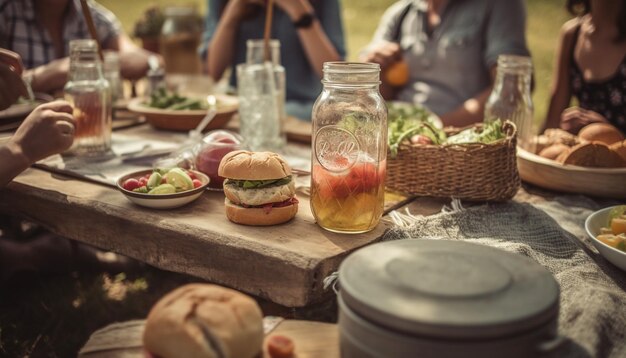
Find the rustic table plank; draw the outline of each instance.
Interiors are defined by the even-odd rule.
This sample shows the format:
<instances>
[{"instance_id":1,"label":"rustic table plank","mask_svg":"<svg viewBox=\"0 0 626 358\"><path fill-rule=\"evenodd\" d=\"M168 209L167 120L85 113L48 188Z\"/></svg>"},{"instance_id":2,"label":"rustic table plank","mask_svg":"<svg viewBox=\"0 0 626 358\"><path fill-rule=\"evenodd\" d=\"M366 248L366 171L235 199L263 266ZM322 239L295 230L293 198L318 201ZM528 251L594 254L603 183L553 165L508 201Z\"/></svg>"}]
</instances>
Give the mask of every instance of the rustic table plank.
<instances>
[{"instance_id":1,"label":"rustic table plank","mask_svg":"<svg viewBox=\"0 0 626 358\"><path fill-rule=\"evenodd\" d=\"M174 210L162 211L143 208L134 205L115 189L31 168L19 176L0 193L0 211L20 215L42 224L53 232L66 237L129 256L163 269L192 275L237 289L288 307L302 307L319 301L330 294L322 288L322 279L336 269L344 257L353 250L376 241L391 224L383 221L373 232L359 235L344 235L327 232L316 225L306 197L302 197L297 216L290 223L269 227L251 227L233 224L225 218L222 192L206 192L201 198L187 206Z\"/></svg>"}]
</instances>

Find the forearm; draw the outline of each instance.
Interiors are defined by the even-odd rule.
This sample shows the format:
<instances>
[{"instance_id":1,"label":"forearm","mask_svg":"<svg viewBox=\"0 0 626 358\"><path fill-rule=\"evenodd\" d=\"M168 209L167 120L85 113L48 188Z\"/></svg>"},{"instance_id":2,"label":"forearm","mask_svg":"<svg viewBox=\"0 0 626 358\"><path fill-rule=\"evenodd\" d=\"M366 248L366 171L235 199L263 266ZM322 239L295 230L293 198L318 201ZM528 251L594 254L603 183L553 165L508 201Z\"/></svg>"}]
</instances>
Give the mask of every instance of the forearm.
<instances>
[{"instance_id":1,"label":"forearm","mask_svg":"<svg viewBox=\"0 0 626 358\"><path fill-rule=\"evenodd\" d=\"M209 75L217 82L222 76L227 67L231 64L234 54L234 46L236 39L237 27L239 23L237 21L226 18L219 22L214 35L208 47L207 66Z\"/></svg>"},{"instance_id":2,"label":"forearm","mask_svg":"<svg viewBox=\"0 0 626 358\"><path fill-rule=\"evenodd\" d=\"M317 19L308 27L302 27L297 29L298 36L303 47L310 66L318 75L321 79L323 76L323 66L324 62L340 61L341 57L326 33L319 20ZM297 21L307 14L311 14L315 15L314 10L309 1L295 0L289 0L278 4L288 15L292 22Z\"/></svg>"},{"instance_id":3,"label":"forearm","mask_svg":"<svg viewBox=\"0 0 626 358\"><path fill-rule=\"evenodd\" d=\"M50 93L62 89L67 82L69 69L69 58L64 58L62 59L55 60L45 65L40 66L30 70L25 71L24 75L26 78L30 78L32 91Z\"/></svg>"},{"instance_id":4,"label":"forearm","mask_svg":"<svg viewBox=\"0 0 626 358\"><path fill-rule=\"evenodd\" d=\"M441 116L441 118L445 126L463 127L483 121L485 104L491 92L492 87L488 87L476 96L467 100L460 106L454 110Z\"/></svg>"},{"instance_id":5,"label":"forearm","mask_svg":"<svg viewBox=\"0 0 626 358\"><path fill-rule=\"evenodd\" d=\"M31 164L18 146L11 142L0 147L0 188L4 187L18 175L29 167Z\"/></svg>"},{"instance_id":6,"label":"forearm","mask_svg":"<svg viewBox=\"0 0 626 358\"><path fill-rule=\"evenodd\" d=\"M302 28L297 31L309 63L321 79L323 75L323 66L324 62L340 61L341 57L318 21L316 21L308 28Z\"/></svg>"},{"instance_id":7,"label":"forearm","mask_svg":"<svg viewBox=\"0 0 626 358\"><path fill-rule=\"evenodd\" d=\"M558 100L553 97L550 102L545 122L541 130L542 134L546 129L551 128L559 128L560 124L561 114L565 110L566 106L562 105Z\"/></svg>"}]
</instances>

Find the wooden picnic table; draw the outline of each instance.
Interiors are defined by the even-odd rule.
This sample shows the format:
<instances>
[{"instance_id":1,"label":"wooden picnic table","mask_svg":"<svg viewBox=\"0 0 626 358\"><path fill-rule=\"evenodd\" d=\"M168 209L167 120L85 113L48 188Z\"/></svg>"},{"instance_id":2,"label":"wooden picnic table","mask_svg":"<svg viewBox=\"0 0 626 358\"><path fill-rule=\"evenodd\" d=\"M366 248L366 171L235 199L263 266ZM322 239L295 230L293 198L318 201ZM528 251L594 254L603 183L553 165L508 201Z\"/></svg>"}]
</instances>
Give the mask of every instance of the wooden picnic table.
<instances>
[{"instance_id":1,"label":"wooden picnic table","mask_svg":"<svg viewBox=\"0 0 626 358\"><path fill-rule=\"evenodd\" d=\"M207 192L196 201L184 207L167 211L150 209L134 205L114 188L31 167L0 192L0 211L19 215L41 224L56 234L128 256L165 270L188 274L236 289L287 307L306 307L330 297L332 291L323 289L323 279L338 269L339 264L350 252L377 241L392 222L385 216L375 230L365 234L347 235L328 232L316 225L310 209L308 197L300 195L299 212L293 220L285 224L267 227L253 227L234 224L227 220L224 211L224 197L222 192ZM418 205L411 205L411 212L418 214L431 214L439 211L447 201L420 197ZM411 201L402 202L406 197L387 196L397 208ZM167 136L172 134L151 130L151 136Z\"/></svg>"},{"instance_id":2,"label":"wooden picnic table","mask_svg":"<svg viewBox=\"0 0 626 358\"><path fill-rule=\"evenodd\" d=\"M56 234L128 256L165 270L188 274L219 284L225 285L288 307L304 307L320 301L332 293L323 289L323 279L337 269L342 259L354 250L377 240L390 225L388 221L381 222L375 230L361 235L345 235L328 232L316 225L306 196L300 195L299 212L293 220L285 224L268 227L253 227L234 224L227 220L224 211L224 197L222 192L207 192L196 201L184 207L171 210L155 210L134 205L113 187L99 184L31 167L0 192L0 212L20 215L42 225ZM172 133L151 130L153 136L168 136Z\"/></svg>"}]
</instances>

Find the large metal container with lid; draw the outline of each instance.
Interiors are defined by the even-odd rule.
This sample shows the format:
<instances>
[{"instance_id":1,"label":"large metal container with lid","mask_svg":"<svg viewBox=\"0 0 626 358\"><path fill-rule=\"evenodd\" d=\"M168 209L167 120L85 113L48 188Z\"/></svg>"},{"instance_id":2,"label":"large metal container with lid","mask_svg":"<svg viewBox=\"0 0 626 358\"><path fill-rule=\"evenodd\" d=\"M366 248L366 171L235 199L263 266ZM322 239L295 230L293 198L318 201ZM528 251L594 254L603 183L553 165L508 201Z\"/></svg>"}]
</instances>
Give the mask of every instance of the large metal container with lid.
<instances>
[{"instance_id":1,"label":"large metal container with lid","mask_svg":"<svg viewBox=\"0 0 626 358\"><path fill-rule=\"evenodd\" d=\"M437 240L401 240L376 244L359 250L345 259L339 270L339 321L341 352L343 358L389 357L436 358L457 357L505 357L509 358L547 356L557 348L562 341L557 335L557 323L559 308L559 287L552 275L544 268L527 258L490 247L457 241Z\"/></svg>"}]
</instances>

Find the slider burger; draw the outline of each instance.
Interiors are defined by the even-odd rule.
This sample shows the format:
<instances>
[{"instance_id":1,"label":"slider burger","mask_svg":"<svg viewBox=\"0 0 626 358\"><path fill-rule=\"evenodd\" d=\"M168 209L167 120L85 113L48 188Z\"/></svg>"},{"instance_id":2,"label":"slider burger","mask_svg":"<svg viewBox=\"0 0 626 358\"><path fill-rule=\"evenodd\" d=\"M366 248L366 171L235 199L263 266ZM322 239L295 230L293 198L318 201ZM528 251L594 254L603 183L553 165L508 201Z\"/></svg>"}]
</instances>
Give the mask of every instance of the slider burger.
<instances>
[{"instance_id":1,"label":"slider burger","mask_svg":"<svg viewBox=\"0 0 626 358\"><path fill-rule=\"evenodd\" d=\"M145 356L163 358L192 357L201 358L252 358L260 356L264 337L261 310L255 301L250 297L231 289L210 284L190 284L181 287L164 296L151 310L147 318L143 336L144 349L148 352Z\"/></svg>"},{"instance_id":2,"label":"slider burger","mask_svg":"<svg viewBox=\"0 0 626 358\"><path fill-rule=\"evenodd\" d=\"M278 224L288 221L296 215L298 208L298 201L295 196L295 185L289 165L277 154L270 152L233 151L227 154L220 163L218 171L219 176L226 178L223 187L226 198L225 200L226 214L229 220L239 224L265 226Z\"/></svg>"}]
</instances>

